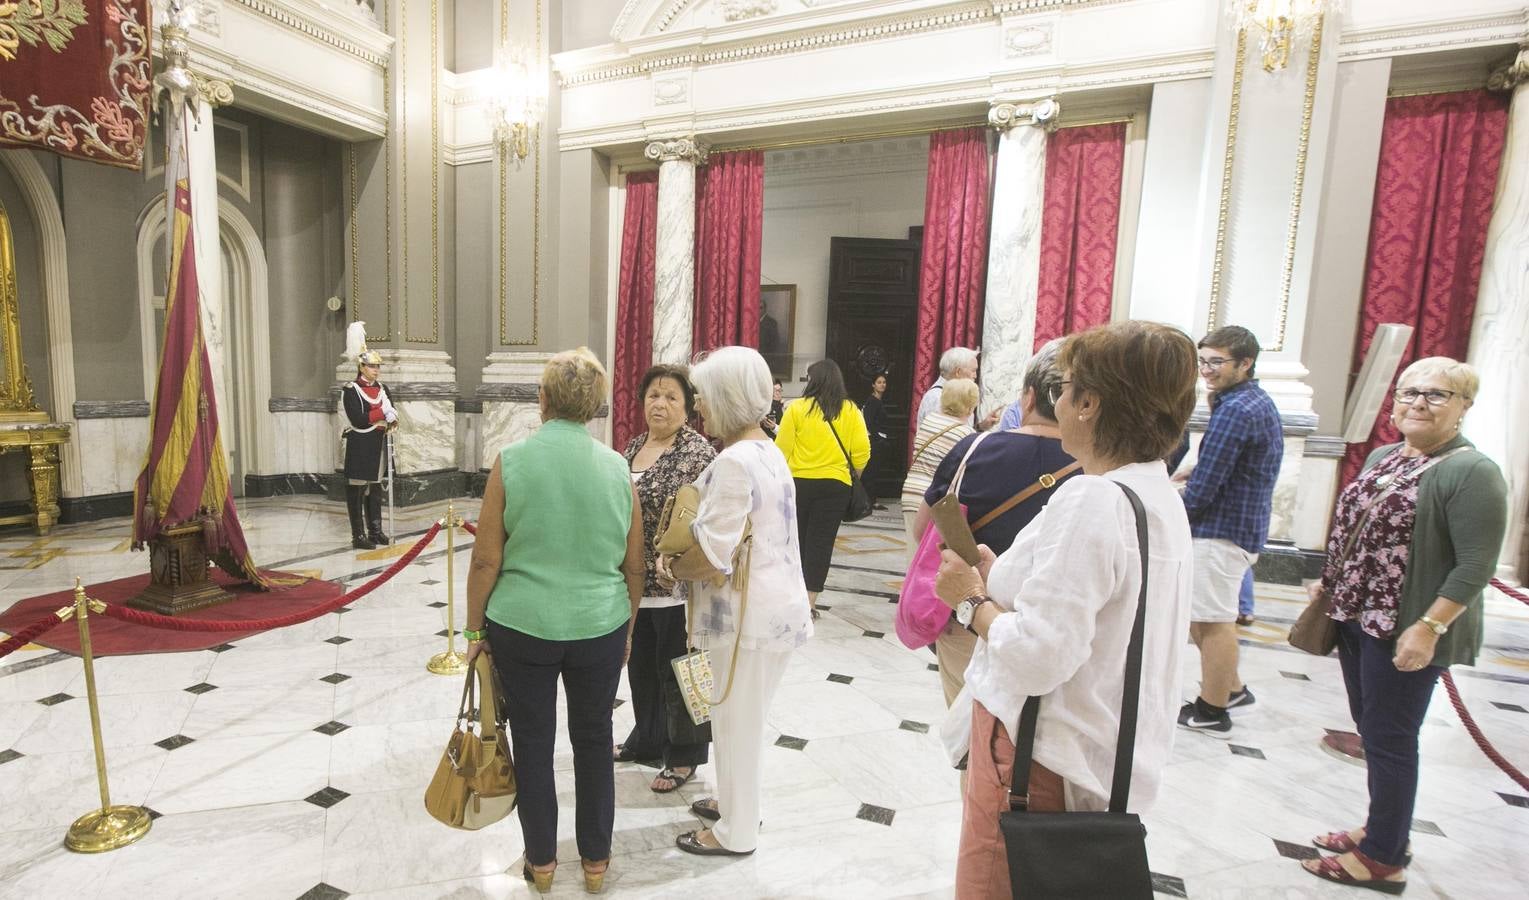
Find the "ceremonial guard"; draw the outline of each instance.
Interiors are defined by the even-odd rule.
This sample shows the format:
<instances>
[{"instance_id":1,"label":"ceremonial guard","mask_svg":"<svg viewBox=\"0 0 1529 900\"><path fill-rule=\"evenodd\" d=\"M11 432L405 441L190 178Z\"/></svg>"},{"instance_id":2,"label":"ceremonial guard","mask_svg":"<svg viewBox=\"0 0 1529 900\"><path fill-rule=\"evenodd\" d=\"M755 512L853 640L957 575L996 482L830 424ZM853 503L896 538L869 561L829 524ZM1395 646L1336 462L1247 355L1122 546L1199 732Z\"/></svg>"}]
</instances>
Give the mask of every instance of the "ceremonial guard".
<instances>
[{"instance_id":1,"label":"ceremonial guard","mask_svg":"<svg viewBox=\"0 0 1529 900\"><path fill-rule=\"evenodd\" d=\"M391 450L387 435L397 424L397 415L385 387L379 380L381 354L366 347L364 321L350 324L347 334L347 355L356 359L359 371L355 380L345 384L342 390L342 404L347 423L342 432L345 447L343 472L346 479L346 498L354 548L369 549L390 543L390 537L382 531L383 478L392 476L388 463Z\"/></svg>"}]
</instances>

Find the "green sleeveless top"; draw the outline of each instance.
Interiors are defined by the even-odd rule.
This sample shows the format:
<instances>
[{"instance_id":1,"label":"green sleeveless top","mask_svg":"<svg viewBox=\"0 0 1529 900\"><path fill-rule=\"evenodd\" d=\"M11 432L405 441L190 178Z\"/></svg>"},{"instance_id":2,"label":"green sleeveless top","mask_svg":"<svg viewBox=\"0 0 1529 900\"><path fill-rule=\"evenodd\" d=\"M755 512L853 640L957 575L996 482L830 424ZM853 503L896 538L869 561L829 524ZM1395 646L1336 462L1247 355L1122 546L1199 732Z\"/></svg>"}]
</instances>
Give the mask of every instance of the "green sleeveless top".
<instances>
[{"instance_id":1,"label":"green sleeveless top","mask_svg":"<svg viewBox=\"0 0 1529 900\"><path fill-rule=\"evenodd\" d=\"M617 452L595 441L582 425L554 418L525 440L505 447L499 455L505 498L503 522L507 536L500 573L488 602L486 616L501 625L545 640L583 640L607 635L630 619L631 609L622 568L632 516L632 486L626 463Z\"/></svg>"}]
</instances>

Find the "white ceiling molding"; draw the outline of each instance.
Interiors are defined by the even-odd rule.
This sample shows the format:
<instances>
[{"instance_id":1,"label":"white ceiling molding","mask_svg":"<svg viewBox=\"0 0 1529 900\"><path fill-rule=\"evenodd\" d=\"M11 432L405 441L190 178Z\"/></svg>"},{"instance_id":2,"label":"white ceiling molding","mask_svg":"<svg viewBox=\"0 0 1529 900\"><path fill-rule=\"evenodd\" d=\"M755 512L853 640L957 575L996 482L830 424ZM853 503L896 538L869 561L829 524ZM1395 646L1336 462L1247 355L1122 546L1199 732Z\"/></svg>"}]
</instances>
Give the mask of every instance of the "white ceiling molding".
<instances>
[{"instance_id":1,"label":"white ceiling molding","mask_svg":"<svg viewBox=\"0 0 1529 900\"><path fill-rule=\"evenodd\" d=\"M1350 29L1345 29L1340 40L1340 58L1348 61L1515 43L1529 36L1529 8L1503 13L1480 15Z\"/></svg>"}]
</instances>

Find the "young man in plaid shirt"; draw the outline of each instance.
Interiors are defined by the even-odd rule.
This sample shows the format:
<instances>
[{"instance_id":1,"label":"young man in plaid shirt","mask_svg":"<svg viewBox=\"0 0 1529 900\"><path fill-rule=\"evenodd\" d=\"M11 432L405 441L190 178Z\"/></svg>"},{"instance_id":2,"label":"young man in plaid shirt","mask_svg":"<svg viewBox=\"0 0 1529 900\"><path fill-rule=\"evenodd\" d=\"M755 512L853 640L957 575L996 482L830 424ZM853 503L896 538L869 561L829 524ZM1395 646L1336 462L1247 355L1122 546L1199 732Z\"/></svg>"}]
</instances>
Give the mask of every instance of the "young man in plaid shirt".
<instances>
[{"instance_id":1,"label":"young man in plaid shirt","mask_svg":"<svg viewBox=\"0 0 1529 900\"><path fill-rule=\"evenodd\" d=\"M1227 738L1232 728L1228 709L1253 705L1254 697L1238 676L1238 642L1236 624L1240 584L1267 539L1273 493L1283 454L1283 434L1278 408L1254 377L1259 344L1249 329L1231 325L1211 332L1199 344L1199 367L1210 393L1210 418L1183 495L1193 535L1194 571L1190 637L1201 652L1202 679L1199 697L1181 707L1178 724L1214 737Z\"/></svg>"}]
</instances>

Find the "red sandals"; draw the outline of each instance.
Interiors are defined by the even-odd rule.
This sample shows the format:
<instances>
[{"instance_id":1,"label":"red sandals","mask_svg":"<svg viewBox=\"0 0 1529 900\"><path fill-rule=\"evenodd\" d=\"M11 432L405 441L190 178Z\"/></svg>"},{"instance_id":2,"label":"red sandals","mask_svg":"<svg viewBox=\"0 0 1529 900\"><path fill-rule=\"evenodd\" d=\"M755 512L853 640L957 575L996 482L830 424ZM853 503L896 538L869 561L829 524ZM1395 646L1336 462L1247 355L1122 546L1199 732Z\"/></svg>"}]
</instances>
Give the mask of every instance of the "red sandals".
<instances>
[{"instance_id":1,"label":"red sandals","mask_svg":"<svg viewBox=\"0 0 1529 900\"><path fill-rule=\"evenodd\" d=\"M1402 894L1406 887L1406 879L1396 880L1392 877L1403 874L1404 866L1389 866L1376 862L1356 849L1349 852L1364 870L1368 878L1357 877L1341 863L1342 855L1302 861L1302 867L1314 876L1336 883L1374 890L1389 894Z\"/></svg>"}]
</instances>

